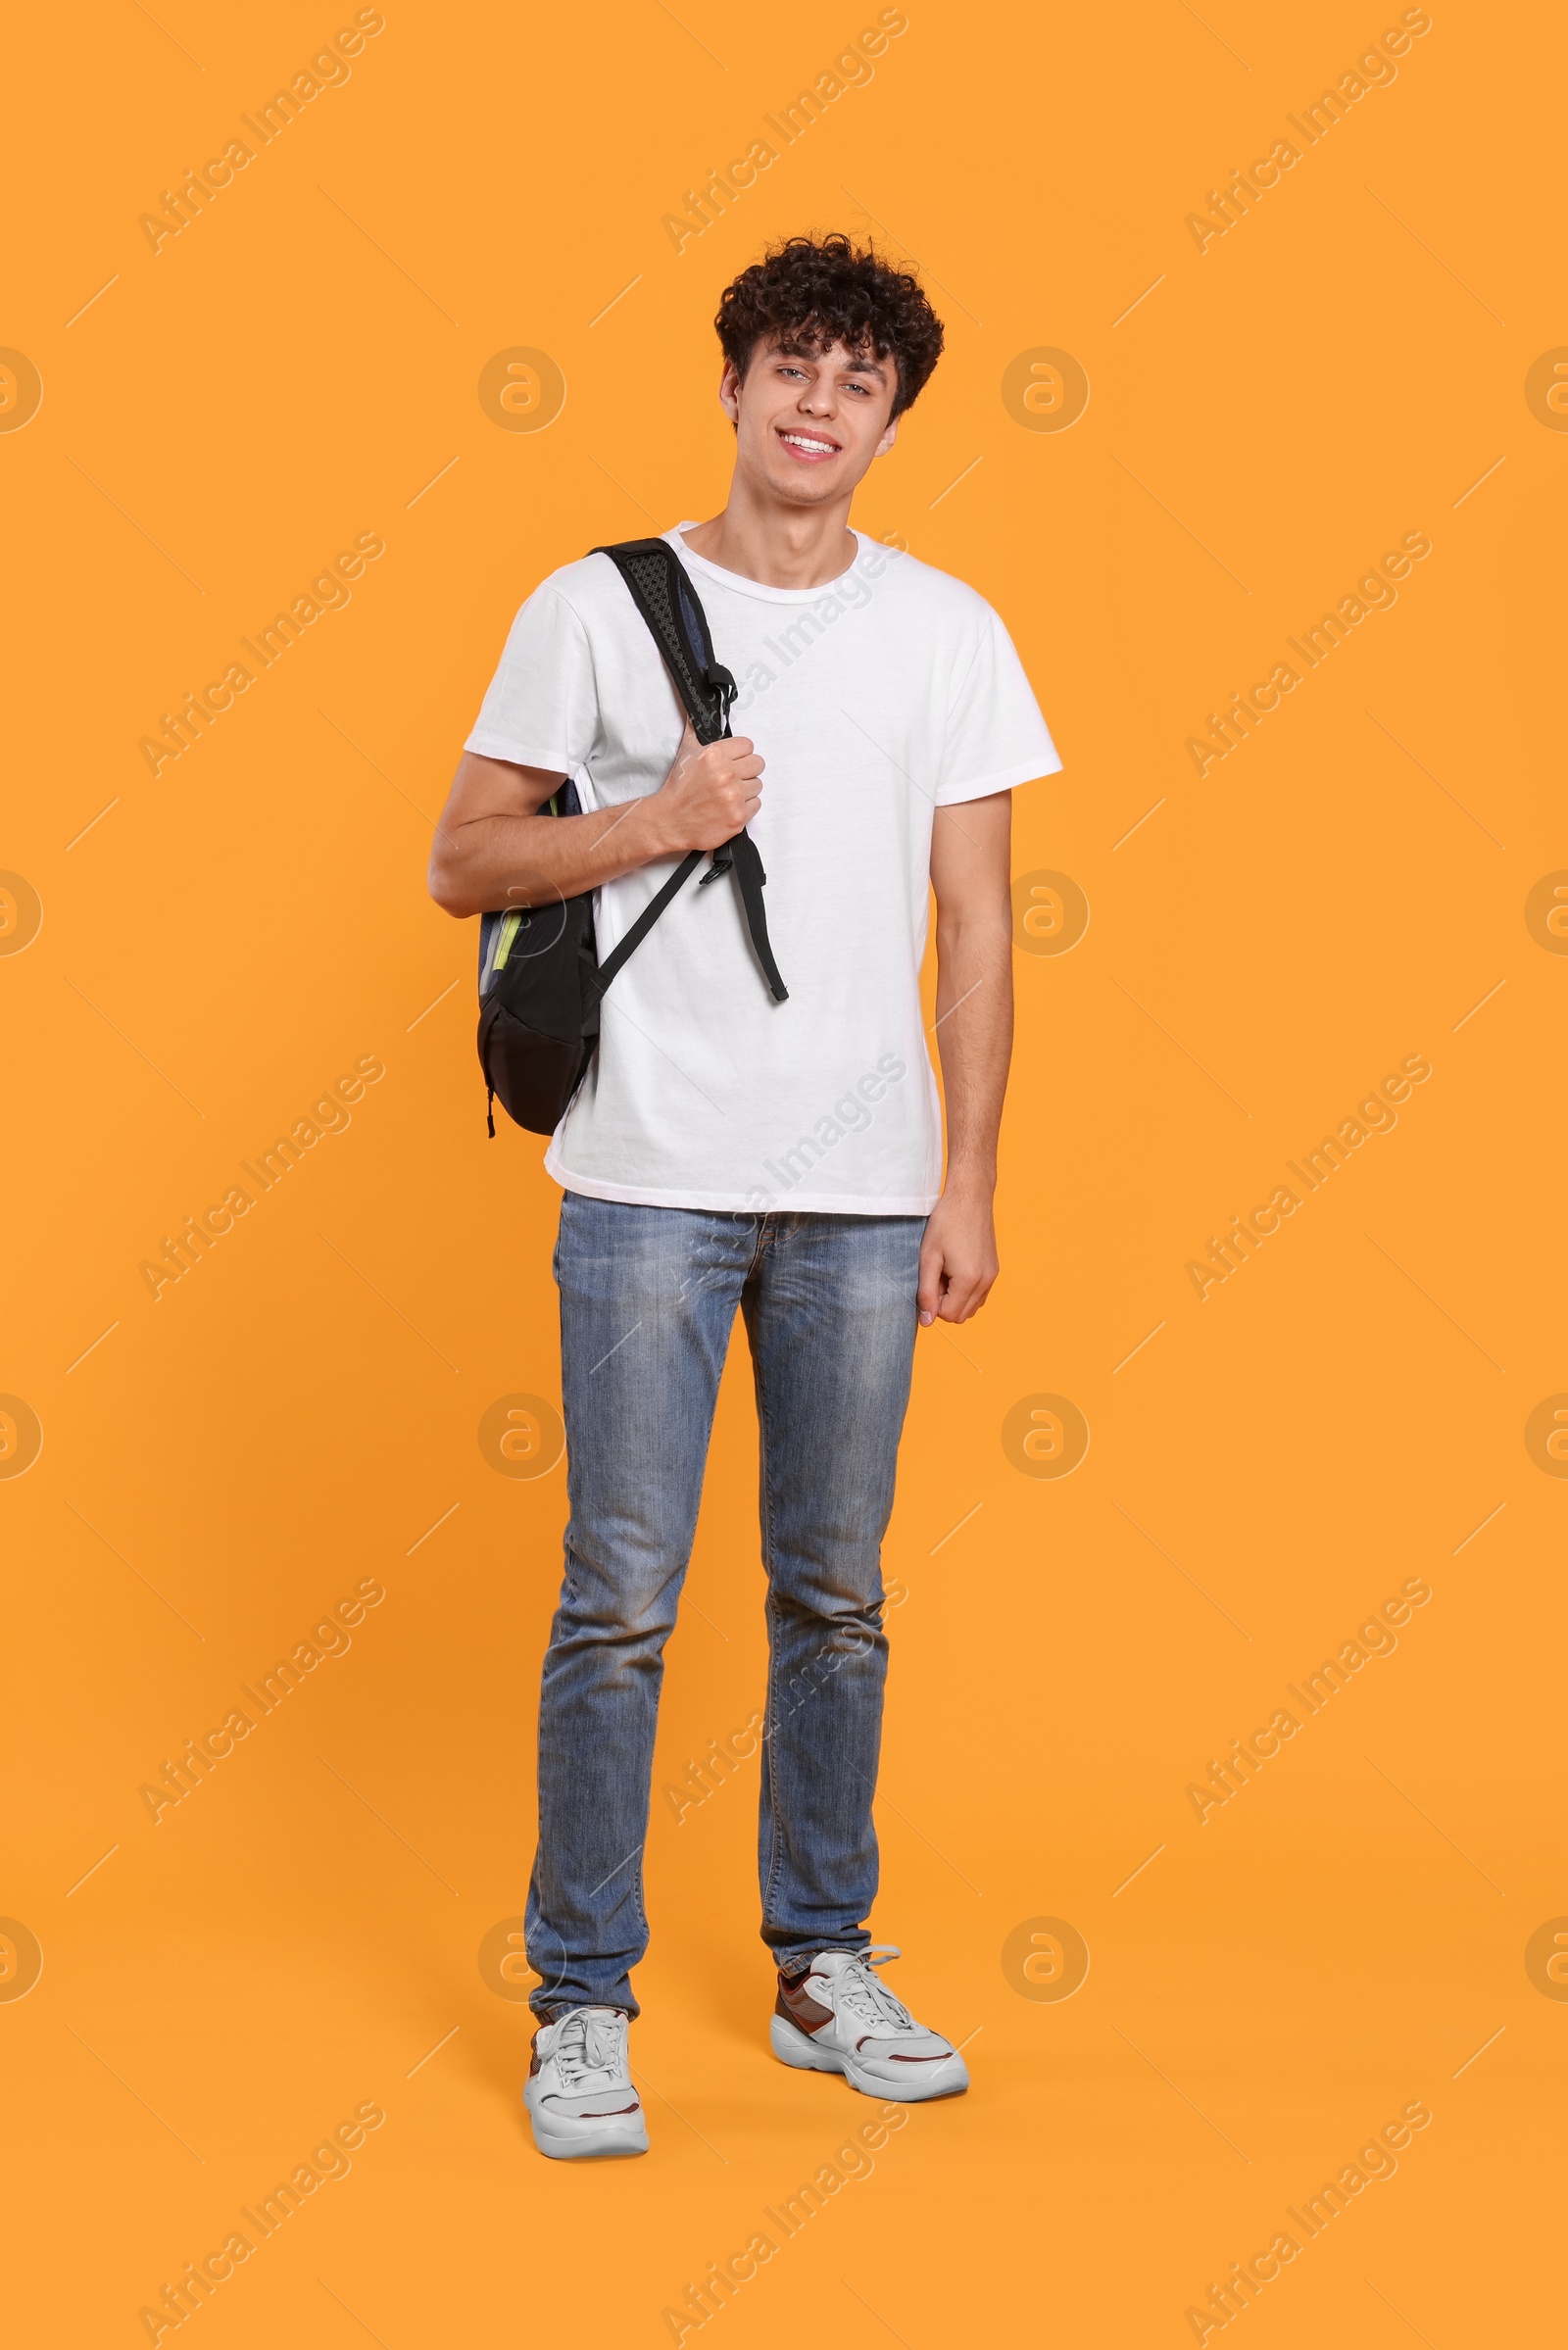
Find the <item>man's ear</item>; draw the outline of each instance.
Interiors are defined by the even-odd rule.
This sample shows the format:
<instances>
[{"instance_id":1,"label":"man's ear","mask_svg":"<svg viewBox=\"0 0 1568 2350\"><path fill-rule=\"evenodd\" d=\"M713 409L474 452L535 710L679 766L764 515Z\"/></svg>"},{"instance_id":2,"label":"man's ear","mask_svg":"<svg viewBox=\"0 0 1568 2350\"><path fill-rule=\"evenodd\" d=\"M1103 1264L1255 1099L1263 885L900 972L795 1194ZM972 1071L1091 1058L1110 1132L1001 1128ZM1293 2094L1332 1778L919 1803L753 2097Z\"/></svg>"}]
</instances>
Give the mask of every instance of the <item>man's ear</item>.
<instances>
[{"instance_id":1,"label":"man's ear","mask_svg":"<svg viewBox=\"0 0 1568 2350\"><path fill-rule=\"evenodd\" d=\"M898 427L898 420L891 420L882 435L873 454L875 458L888 453L894 445L897 437Z\"/></svg>"},{"instance_id":2,"label":"man's ear","mask_svg":"<svg viewBox=\"0 0 1568 2350\"><path fill-rule=\"evenodd\" d=\"M722 367L718 395L720 404L732 424L738 424L738 404L741 379L732 363L726 358Z\"/></svg>"}]
</instances>

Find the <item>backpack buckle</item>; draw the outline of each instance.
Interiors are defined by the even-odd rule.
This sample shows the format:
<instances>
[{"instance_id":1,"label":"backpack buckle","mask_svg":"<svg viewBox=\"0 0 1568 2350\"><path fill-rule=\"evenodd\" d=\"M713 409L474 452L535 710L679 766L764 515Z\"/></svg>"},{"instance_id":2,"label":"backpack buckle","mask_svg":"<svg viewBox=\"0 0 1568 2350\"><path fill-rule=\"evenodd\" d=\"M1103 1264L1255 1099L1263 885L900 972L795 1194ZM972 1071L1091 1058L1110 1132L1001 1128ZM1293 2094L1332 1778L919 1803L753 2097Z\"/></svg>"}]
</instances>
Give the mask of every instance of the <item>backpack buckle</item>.
<instances>
[{"instance_id":1,"label":"backpack buckle","mask_svg":"<svg viewBox=\"0 0 1568 2350\"><path fill-rule=\"evenodd\" d=\"M732 673L722 664L713 661L702 671L703 681L718 699L721 721L727 730L730 710L738 693L737 683Z\"/></svg>"}]
</instances>

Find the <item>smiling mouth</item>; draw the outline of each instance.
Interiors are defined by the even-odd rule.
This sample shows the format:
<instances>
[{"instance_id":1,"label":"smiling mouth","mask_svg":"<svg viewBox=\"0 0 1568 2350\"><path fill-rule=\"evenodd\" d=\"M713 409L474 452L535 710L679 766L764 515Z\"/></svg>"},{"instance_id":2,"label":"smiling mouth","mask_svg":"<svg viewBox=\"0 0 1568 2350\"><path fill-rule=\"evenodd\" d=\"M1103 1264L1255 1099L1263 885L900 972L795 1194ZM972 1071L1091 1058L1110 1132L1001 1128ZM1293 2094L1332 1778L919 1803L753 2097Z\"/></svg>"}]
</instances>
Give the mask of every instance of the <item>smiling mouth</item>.
<instances>
[{"instance_id":1,"label":"smiling mouth","mask_svg":"<svg viewBox=\"0 0 1568 2350\"><path fill-rule=\"evenodd\" d=\"M839 445L821 435L798 430L787 430L779 432L779 438L798 461L812 464L825 462L840 453Z\"/></svg>"}]
</instances>

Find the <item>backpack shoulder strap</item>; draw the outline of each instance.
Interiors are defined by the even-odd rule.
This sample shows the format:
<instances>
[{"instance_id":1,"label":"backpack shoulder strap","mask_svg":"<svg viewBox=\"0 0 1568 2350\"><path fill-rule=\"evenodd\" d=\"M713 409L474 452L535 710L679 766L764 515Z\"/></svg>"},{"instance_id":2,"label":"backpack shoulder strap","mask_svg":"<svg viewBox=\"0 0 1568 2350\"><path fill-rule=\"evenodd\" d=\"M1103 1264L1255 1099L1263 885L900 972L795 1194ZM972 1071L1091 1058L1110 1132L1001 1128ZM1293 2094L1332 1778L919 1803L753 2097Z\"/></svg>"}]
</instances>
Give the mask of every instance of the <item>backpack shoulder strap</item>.
<instances>
[{"instance_id":1,"label":"backpack shoulder strap","mask_svg":"<svg viewBox=\"0 0 1568 2350\"><path fill-rule=\"evenodd\" d=\"M688 573L667 539L651 538L601 546L589 552L605 554L616 566L660 650L698 740L705 745L730 736L729 712L737 691L734 675L715 659L705 612ZM757 849L744 829L715 852L707 881L733 866L751 941L772 997L782 1003L788 995L771 952L762 894L765 877ZM688 855L599 969L599 986L602 994L701 861L701 851Z\"/></svg>"},{"instance_id":2,"label":"backpack shoulder strap","mask_svg":"<svg viewBox=\"0 0 1568 2350\"><path fill-rule=\"evenodd\" d=\"M728 711L737 690L732 674L715 661L706 615L687 572L666 539L651 538L594 548L613 561L658 645L700 742L707 744L729 734Z\"/></svg>"}]
</instances>

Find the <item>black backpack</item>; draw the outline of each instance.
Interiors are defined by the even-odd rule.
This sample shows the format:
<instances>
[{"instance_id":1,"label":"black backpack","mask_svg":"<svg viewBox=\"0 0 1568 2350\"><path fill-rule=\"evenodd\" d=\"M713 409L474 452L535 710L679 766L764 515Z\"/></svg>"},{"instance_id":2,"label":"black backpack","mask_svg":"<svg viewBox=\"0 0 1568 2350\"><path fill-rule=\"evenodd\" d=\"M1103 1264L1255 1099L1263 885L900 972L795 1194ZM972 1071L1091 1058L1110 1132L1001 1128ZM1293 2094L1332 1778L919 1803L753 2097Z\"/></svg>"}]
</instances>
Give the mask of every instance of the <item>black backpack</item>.
<instances>
[{"instance_id":1,"label":"black backpack","mask_svg":"<svg viewBox=\"0 0 1568 2350\"><path fill-rule=\"evenodd\" d=\"M488 1091L486 1123L493 1138L495 1099L517 1125L537 1133L553 1133L588 1068L600 1035L600 999L702 860L703 851L685 857L603 964L596 957L591 892L545 906L486 912L480 925L478 1053ZM668 542L655 537L593 549L614 562L657 644L701 744L730 736L729 711L737 689L733 676L714 657L706 616L688 574ZM765 876L757 848L744 829L711 853L710 866L700 887L733 870L754 951L774 1001L788 998L770 950L762 895ZM575 787L569 779L548 805L552 816L581 813Z\"/></svg>"}]
</instances>

